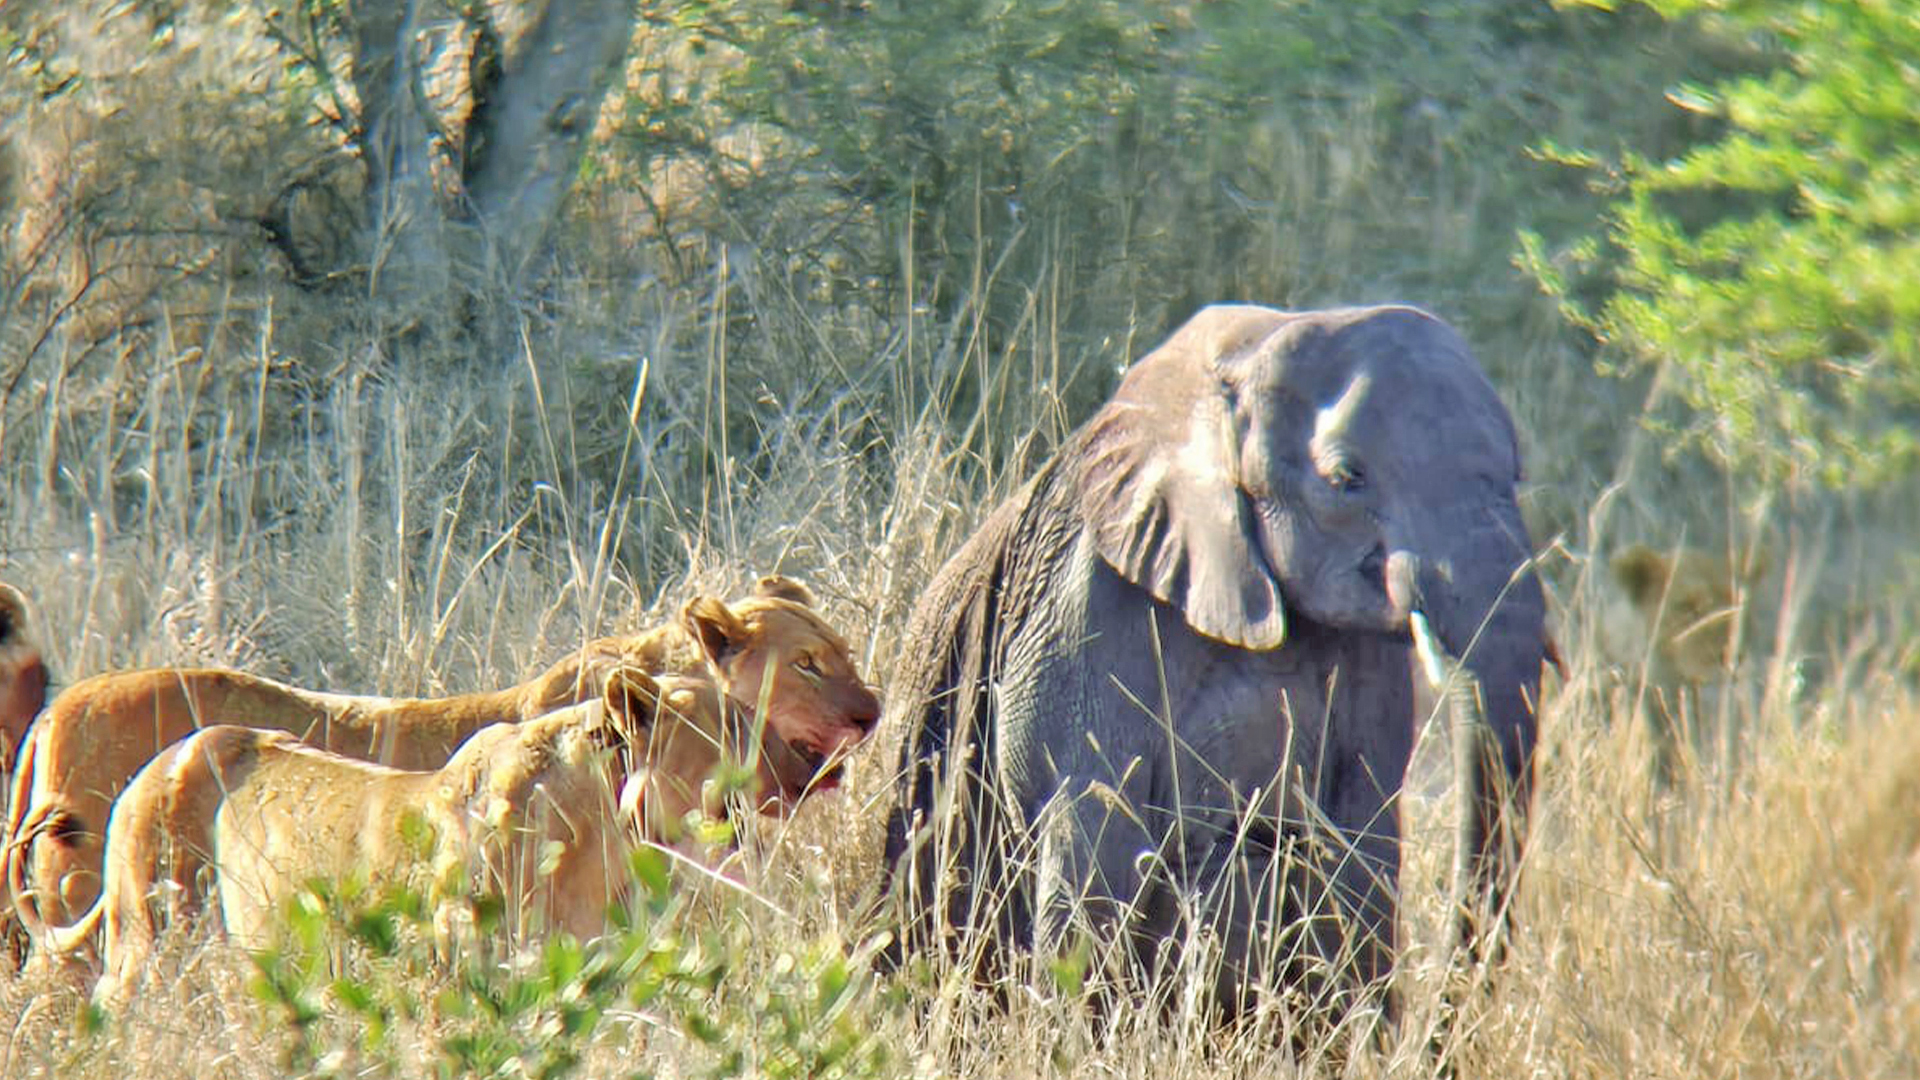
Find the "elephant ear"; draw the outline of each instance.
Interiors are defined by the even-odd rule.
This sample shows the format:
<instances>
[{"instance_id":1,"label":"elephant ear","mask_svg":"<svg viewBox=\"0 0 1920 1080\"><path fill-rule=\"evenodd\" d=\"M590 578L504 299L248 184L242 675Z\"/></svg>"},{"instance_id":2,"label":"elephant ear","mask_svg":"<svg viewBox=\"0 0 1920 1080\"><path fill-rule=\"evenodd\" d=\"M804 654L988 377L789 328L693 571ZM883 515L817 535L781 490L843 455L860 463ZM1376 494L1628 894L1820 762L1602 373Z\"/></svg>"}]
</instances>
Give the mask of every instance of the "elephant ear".
<instances>
[{"instance_id":1,"label":"elephant ear","mask_svg":"<svg viewBox=\"0 0 1920 1080\"><path fill-rule=\"evenodd\" d=\"M1249 306L1207 307L1129 371L1112 401L1090 422L1080 456L1079 508L1099 556L1124 578L1178 609L1194 631L1226 643L1261 650L1279 647L1285 639L1286 619L1278 581L1257 539L1258 517L1240 476L1241 450L1234 427L1232 401L1233 370L1291 317L1284 312Z\"/></svg>"}]
</instances>

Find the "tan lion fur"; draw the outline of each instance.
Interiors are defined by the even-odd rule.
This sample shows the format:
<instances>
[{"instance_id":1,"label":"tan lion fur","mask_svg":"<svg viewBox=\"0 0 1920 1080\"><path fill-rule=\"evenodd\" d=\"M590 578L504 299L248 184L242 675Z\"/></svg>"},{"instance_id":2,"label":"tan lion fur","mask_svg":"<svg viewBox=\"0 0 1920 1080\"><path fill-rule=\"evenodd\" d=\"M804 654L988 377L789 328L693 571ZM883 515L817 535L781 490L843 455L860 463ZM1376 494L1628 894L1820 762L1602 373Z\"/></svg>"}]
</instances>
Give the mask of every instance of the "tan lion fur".
<instances>
[{"instance_id":1,"label":"tan lion fur","mask_svg":"<svg viewBox=\"0 0 1920 1080\"><path fill-rule=\"evenodd\" d=\"M1637 543L1616 554L1608 564L1614 580L1621 588L1633 614L1633 626L1624 636L1630 643L1627 655L1634 660L1644 659L1649 666L1649 681L1664 686L1705 683L1725 673L1734 657L1742 605L1735 588L1739 577L1724 555L1686 546L1664 553Z\"/></svg>"},{"instance_id":2,"label":"tan lion fur","mask_svg":"<svg viewBox=\"0 0 1920 1080\"><path fill-rule=\"evenodd\" d=\"M0 777L5 775L5 762L11 761L14 749L19 746L28 727L43 705L48 676L33 630L26 598L11 585L0 581Z\"/></svg>"},{"instance_id":3,"label":"tan lion fur","mask_svg":"<svg viewBox=\"0 0 1920 1080\"><path fill-rule=\"evenodd\" d=\"M82 681L60 694L28 732L9 797L5 876L16 916L34 939L83 912L98 894L102 828L115 795L158 750L202 727L226 724L284 730L333 752L405 769L437 768L473 732L492 723L527 720L597 693L606 670L625 665L655 674L709 671L730 699L751 710L766 690L768 724L783 741L822 771L822 788L837 782L836 760L865 737L878 717L878 701L857 674L846 641L813 610L806 587L783 577L768 577L748 597L732 605L704 595L686 603L677 622L640 634L597 639L526 683L500 690L436 699L366 697L309 691L235 671L170 669L106 674Z\"/></svg>"},{"instance_id":4,"label":"tan lion fur","mask_svg":"<svg viewBox=\"0 0 1920 1080\"><path fill-rule=\"evenodd\" d=\"M98 932L105 973L96 995L106 1000L129 988L162 926L209 907L230 939L252 949L269 945L288 899L314 880L361 882L371 890L412 889L436 902L436 927L451 932L466 924L471 899L494 894L505 900L516 930L562 930L584 938L602 931L608 906L620 900L627 881L626 855L635 838L667 839L667 825L699 806L717 817L726 812L705 780L725 756L757 763L750 803L779 806L807 783L806 768L768 732L762 752L745 754L750 722L704 677L652 676L623 667L607 676L605 696L524 722L492 725L466 741L448 763L434 771L399 770L322 751L281 731L226 725L205 728L168 748L140 771L114 806L106 835L104 890L84 919L47 935L55 953L77 952Z\"/></svg>"},{"instance_id":5,"label":"tan lion fur","mask_svg":"<svg viewBox=\"0 0 1920 1080\"><path fill-rule=\"evenodd\" d=\"M28 605L24 595L10 585L0 581L0 792L9 789L16 748L20 746L33 720L44 704L48 674L34 635ZM0 931L7 939L7 948L17 950L25 943L12 933L11 920L7 913L12 907L4 876L0 873Z\"/></svg>"},{"instance_id":6,"label":"tan lion fur","mask_svg":"<svg viewBox=\"0 0 1920 1080\"><path fill-rule=\"evenodd\" d=\"M1684 545L1664 551L1636 543L1619 551L1609 561L1610 577L1620 591L1602 611L1601 652L1622 672L1622 689L1647 725L1655 781L1663 785L1675 779L1682 746L1693 747L1713 721L1718 688L1737 667L1745 609L1745 581L1762 570L1757 559L1743 571L1724 554Z\"/></svg>"}]
</instances>

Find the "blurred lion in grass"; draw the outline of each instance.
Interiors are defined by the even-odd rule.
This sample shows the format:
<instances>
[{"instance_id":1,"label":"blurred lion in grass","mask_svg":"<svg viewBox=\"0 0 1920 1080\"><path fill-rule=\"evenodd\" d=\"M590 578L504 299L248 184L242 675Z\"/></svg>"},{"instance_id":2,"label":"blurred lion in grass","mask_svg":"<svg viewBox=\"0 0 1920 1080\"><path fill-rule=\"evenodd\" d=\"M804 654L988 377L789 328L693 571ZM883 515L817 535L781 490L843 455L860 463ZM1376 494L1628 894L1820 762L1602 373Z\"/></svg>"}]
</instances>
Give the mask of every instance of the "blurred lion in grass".
<instances>
[{"instance_id":1,"label":"blurred lion in grass","mask_svg":"<svg viewBox=\"0 0 1920 1080\"><path fill-rule=\"evenodd\" d=\"M1675 779L1682 751L1697 756L1701 736L1715 718L1719 697L1715 690L1735 672L1742 648L1747 580L1762 570L1757 560L1745 567L1736 566L1727 554L1683 545L1662 551L1638 543L1618 551L1608 562L1609 577L1619 592L1602 611L1602 651L1619 672L1623 690L1647 724L1655 780L1664 786Z\"/></svg>"}]
</instances>

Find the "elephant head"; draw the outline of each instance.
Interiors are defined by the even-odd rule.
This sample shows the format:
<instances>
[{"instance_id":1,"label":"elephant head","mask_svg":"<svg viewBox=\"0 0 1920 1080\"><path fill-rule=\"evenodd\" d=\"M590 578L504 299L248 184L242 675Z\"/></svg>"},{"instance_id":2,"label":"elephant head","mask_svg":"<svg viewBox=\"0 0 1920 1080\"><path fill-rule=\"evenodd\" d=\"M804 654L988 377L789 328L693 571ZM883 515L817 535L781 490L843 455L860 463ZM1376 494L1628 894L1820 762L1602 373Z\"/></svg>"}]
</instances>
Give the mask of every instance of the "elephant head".
<instances>
[{"instance_id":1,"label":"elephant head","mask_svg":"<svg viewBox=\"0 0 1920 1080\"><path fill-rule=\"evenodd\" d=\"M1280 648L1293 618L1339 629L1406 635L1416 611L1476 682L1504 768L1491 770L1476 799L1476 863L1511 843L1497 788L1501 772L1514 805L1526 807L1536 727L1532 710L1546 650L1541 589L1529 572L1530 543L1514 496L1521 472L1512 420L1460 337L1442 322L1412 308L1390 307L1293 314L1257 307L1209 307L1129 371L1114 398L1091 423L1081 462L1080 509L1100 557L1120 575L1180 611L1195 632L1256 651Z\"/></svg>"}]
</instances>

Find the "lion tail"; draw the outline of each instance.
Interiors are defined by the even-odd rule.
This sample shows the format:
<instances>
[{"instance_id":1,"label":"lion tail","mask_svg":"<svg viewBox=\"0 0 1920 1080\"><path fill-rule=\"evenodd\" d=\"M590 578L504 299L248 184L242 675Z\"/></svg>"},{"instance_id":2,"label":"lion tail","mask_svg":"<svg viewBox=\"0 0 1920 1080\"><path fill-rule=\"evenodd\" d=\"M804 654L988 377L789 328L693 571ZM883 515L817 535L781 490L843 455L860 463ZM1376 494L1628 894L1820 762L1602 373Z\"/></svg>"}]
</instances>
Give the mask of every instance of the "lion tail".
<instances>
[{"instance_id":1,"label":"lion tail","mask_svg":"<svg viewBox=\"0 0 1920 1080\"><path fill-rule=\"evenodd\" d=\"M10 779L5 828L0 834L0 841L4 841L4 852L0 852L5 864L4 870L0 870L0 923L7 922L5 909L18 909L30 895L23 887L25 873L23 849L26 845L23 820L27 815L38 744L37 730L30 730L17 749L13 773ZM22 864L16 869L16 857Z\"/></svg>"},{"instance_id":2,"label":"lion tail","mask_svg":"<svg viewBox=\"0 0 1920 1080\"><path fill-rule=\"evenodd\" d=\"M104 891L80 919L73 924L62 926L47 926L43 924L33 938L42 944L54 957L64 957L89 949L96 938L109 903L109 896Z\"/></svg>"},{"instance_id":3,"label":"lion tail","mask_svg":"<svg viewBox=\"0 0 1920 1080\"><path fill-rule=\"evenodd\" d=\"M45 834L70 830L73 826L70 812L57 803L47 802L35 807L10 829L5 848L5 888L10 895L15 916L33 941L40 941L49 928L39 909L36 893L29 875L33 849Z\"/></svg>"}]
</instances>

